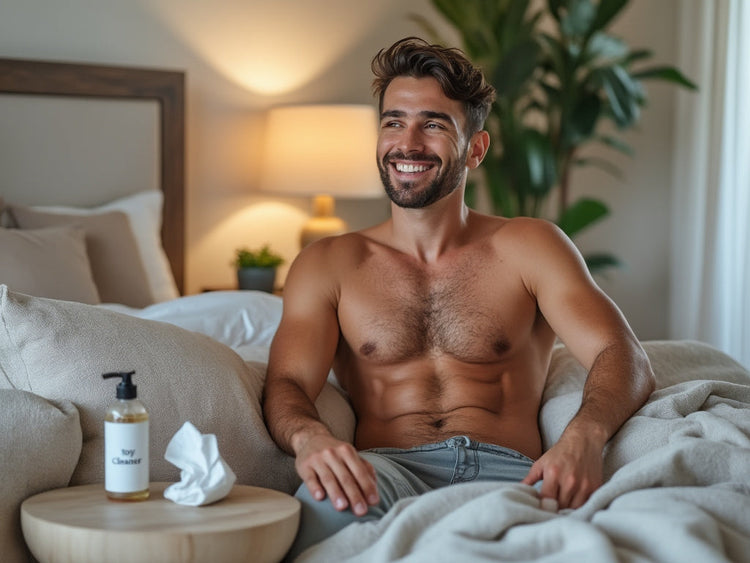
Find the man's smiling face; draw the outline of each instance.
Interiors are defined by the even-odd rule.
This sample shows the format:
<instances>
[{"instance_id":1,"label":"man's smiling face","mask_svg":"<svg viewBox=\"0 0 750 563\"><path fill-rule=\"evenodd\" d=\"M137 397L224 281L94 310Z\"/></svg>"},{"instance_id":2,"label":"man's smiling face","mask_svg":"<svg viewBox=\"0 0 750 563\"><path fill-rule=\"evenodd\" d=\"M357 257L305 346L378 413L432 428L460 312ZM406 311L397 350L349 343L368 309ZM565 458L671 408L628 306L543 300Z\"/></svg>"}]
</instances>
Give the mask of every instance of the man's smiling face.
<instances>
[{"instance_id":1,"label":"man's smiling face","mask_svg":"<svg viewBox=\"0 0 750 563\"><path fill-rule=\"evenodd\" d=\"M383 97L377 155L379 171L387 194L396 205L407 208L423 208L452 192L465 181L468 141L465 131L465 119L463 103L447 98L435 78L396 77L388 86Z\"/></svg>"}]
</instances>

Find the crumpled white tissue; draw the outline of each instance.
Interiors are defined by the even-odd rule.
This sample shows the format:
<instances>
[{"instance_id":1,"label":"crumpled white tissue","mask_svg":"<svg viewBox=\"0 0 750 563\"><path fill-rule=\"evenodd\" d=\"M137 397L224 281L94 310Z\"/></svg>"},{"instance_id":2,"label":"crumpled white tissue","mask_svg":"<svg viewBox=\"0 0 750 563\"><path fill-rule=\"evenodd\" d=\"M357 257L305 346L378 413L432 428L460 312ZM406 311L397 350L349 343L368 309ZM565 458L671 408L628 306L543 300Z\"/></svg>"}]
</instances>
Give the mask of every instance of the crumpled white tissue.
<instances>
[{"instance_id":1,"label":"crumpled white tissue","mask_svg":"<svg viewBox=\"0 0 750 563\"><path fill-rule=\"evenodd\" d=\"M181 469L181 480L167 487L164 492L164 497L176 503L191 506L201 506L215 502L225 497L231 490L237 477L219 453L216 436L212 434L201 434L193 424L188 421L177 431L168 444L164 457L169 462Z\"/></svg>"}]
</instances>

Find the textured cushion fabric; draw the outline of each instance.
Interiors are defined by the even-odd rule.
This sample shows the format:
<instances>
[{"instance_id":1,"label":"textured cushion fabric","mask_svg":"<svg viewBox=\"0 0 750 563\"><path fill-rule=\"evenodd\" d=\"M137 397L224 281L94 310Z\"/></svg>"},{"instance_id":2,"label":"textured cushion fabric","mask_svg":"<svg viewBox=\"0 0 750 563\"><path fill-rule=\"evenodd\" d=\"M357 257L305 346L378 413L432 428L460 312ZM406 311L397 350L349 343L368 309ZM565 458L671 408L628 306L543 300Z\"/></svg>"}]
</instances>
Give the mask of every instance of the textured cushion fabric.
<instances>
[{"instance_id":1,"label":"textured cushion fabric","mask_svg":"<svg viewBox=\"0 0 750 563\"><path fill-rule=\"evenodd\" d=\"M78 412L70 401L51 402L31 393L7 389L0 389L0 463L0 543L3 561L30 561L31 557L23 540L20 522L20 507L23 500L37 493L68 485L81 451L82 438Z\"/></svg>"},{"instance_id":2,"label":"textured cushion fabric","mask_svg":"<svg viewBox=\"0 0 750 563\"><path fill-rule=\"evenodd\" d=\"M56 206L33 206L34 210L52 213L75 215L88 215L114 211L124 212L129 217L141 258L144 264L152 295L156 303L179 297L179 292L161 241L163 194L160 190L148 190L118 199L94 208L83 208Z\"/></svg>"},{"instance_id":3,"label":"textured cushion fabric","mask_svg":"<svg viewBox=\"0 0 750 563\"><path fill-rule=\"evenodd\" d=\"M48 213L21 206L11 206L10 210L20 229L34 229L66 225L79 225L86 231L86 245L94 280L98 290L100 299L104 302L120 303L133 307L143 307L155 303L128 217L124 212L116 211L92 215L84 215Z\"/></svg>"},{"instance_id":4,"label":"textured cushion fabric","mask_svg":"<svg viewBox=\"0 0 750 563\"><path fill-rule=\"evenodd\" d=\"M31 230L24 230L0 228L0 282L19 292L31 295L96 304L100 302L98 291L93 278L86 248L84 228L73 226L63 226L54 228Z\"/></svg>"},{"instance_id":5,"label":"textured cushion fabric","mask_svg":"<svg viewBox=\"0 0 750 563\"><path fill-rule=\"evenodd\" d=\"M179 481L179 470L163 458L169 440L185 421L191 421L201 433L216 434L220 452L237 476L239 483L268 487L292 493L299 482L291 458L282 452L271 439L263 422L260 401L265 373L265 364L245 362L230 348L209 337L170 324L137 318L96 306L19 295L0 285L0 386L27 390L52 400L72 400L80 411L83 434L83 452L70 484L103 482L103 419L106 408L115 398L115 386L111 380L102 380L101 373L134 369L139 398L146 406L150 415L151 481ZM343 439L352 440L354 419L347 401L328 384L318 401L326 423Z\"/></svg>"}]
</instances>

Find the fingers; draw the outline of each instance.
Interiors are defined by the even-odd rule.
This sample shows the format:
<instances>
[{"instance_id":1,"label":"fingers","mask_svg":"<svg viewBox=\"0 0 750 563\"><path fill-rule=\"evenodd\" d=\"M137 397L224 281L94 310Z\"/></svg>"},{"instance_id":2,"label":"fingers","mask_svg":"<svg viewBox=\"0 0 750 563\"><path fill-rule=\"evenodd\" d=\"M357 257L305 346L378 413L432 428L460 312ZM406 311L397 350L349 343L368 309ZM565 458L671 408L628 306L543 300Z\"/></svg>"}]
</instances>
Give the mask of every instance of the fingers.
<instances>
[{"instance_id":1,"label":"fingers","mask_svg":"<svg viewBox=\"0 0 750 563\"><path fill-rule=\"evenodd\" d=\"M346 460L349 471L354 477L355 483L357 490L361 493L366 504L373 505L379 503L379 497L377 489L375 468L368 462L360 457L353 448ZM367 511L366 505L363 511Z\"/></svg>"},{"instance_id":2,"label":"fingers","mask_svg":"<svg viewBox=\"0 0 750 563\"><path fill-rule=\"evenodd\" d=\"M340 511L349 507L358 516L366 514L369 506L379 503L374 469L366 460L362 459L350 444L341 443L335 446L324 448L302 460L298 459L298 471L315 500L321 500L328 496L334 507Z\"/></svg>"},{"instance_id":3,"label":"fingers","mask_svg":"<svg viewBox=\"0 0 750 563\"><path fill-rule=\"evenodd\" d=\"M528 485L533 485L542 479L542 471L539 465L535 462L530 469L528 475L520 482Z\"/></svg>"},{"instance_id":4,"label":"fingers","mask_svg":"<svg viewBox=\"0 0 750 563\"><path fill-rule=\"evenodd\" d=\"M540 458L532 467L522 483L530 485L542 480L540 495L541 499L554 499L560 509L571 508L578 508L584 504L592 493L601 483L587 473L585 468L564 465L551 462L546 462Z\"/></svg>"}]
</instances>

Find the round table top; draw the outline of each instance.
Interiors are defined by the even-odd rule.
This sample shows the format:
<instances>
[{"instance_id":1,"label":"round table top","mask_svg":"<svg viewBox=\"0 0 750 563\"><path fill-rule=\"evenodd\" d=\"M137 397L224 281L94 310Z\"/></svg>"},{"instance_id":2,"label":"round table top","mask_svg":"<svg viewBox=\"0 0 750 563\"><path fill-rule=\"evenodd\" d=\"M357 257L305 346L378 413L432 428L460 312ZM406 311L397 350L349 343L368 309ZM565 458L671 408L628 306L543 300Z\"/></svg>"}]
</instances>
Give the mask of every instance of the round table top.
<instances>
[{"instance_id":1,"label":"round table top","mask_svg":"<svg viewBox=\"0 0 750 563\"><path fill-rule=\"evenodd\" d=\"M202 561L197 552L204 552L212 562L248 560L278 561L284 555L294 538L299 521L300 502L282 492L256 487L235 485L229 495L217 502L206 506L194 507L177 504L163 497L163 491L171 483L150 483L150 499L143 501L116 501L108 499L101 484L62 488L38 494L24 501L21 510L23 532L29 547L36 558L43 562L48 560L63 561Z\"/></svg>"}]
</instances>

